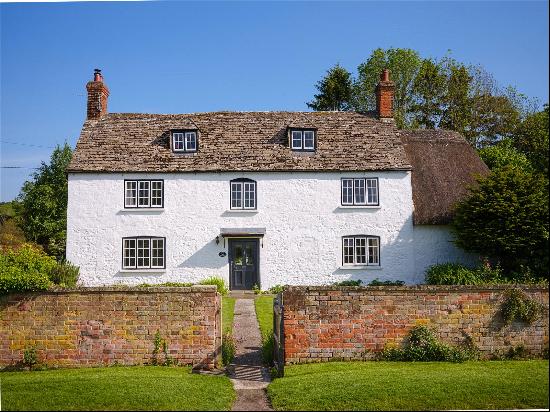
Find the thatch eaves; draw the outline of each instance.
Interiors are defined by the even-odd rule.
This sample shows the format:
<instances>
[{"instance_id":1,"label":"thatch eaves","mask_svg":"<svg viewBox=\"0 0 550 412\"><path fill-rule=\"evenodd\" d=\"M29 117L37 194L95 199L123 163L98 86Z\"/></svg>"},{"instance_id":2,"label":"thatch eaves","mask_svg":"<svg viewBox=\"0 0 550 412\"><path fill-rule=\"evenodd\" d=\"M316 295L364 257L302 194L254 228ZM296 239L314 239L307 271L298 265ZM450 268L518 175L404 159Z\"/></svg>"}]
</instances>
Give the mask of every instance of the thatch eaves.
<instances>
[{"instance_id":1,"label":"thatch eaves","mask_svg":"<svg viewBox=\"0 0 550 412\"><path fill-rule=\"evenodd\" d=\"M414 209L413 222L417 225L438 225L451 223L453 215L453 208L457 201L464 199L469 194L469 187L476 184L475 176L486 176L490 170L480 158L477 153L459 133L442 130L412 130L399 132L409 160L413 168L412 173L412 185Z\"/></svg>"}]
</instances>

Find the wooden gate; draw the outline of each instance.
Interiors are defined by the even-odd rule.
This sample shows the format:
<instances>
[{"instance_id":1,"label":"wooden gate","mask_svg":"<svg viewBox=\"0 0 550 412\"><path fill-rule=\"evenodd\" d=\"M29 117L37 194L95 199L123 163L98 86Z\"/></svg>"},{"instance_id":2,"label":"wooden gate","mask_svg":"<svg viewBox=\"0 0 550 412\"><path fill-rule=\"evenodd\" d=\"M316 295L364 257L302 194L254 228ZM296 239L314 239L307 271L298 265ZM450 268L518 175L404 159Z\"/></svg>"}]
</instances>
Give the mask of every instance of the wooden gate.
<instances>
[{"instance_id":1,"label":"wooden gate","mask_svg":"<svg viewBox=\"0 0 550 412\"><path fill-rule=\"evenodd\" d=\"M285 358L284 347L284 309L282 297L282 293L279 293L275 298L273 302L273 312L274 314L273 319L274 355L274 362L278 377L284 377L284 371Z\"/></svg>"}]
</instances>

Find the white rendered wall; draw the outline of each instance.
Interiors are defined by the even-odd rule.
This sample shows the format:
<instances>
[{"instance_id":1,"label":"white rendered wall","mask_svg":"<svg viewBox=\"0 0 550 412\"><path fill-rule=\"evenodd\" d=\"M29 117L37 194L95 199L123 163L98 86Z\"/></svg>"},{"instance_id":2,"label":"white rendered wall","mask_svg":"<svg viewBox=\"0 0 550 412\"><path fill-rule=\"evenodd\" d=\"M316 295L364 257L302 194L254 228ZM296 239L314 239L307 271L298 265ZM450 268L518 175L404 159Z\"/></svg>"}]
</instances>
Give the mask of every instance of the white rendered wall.
<instances>
[{"instance_id":1,"label":"white rendered wall","mask_svg":"<svg viewBox=\"0 0 550 412\"><path fill-rule=\"evenodd\" d=\"M458 262L467 265L473 266L479 263L478 256L464 252L453 243L453 236L449 226L443 225L414 225L414 244L415 266L416 277L413 279L414 283L424 283L424 277L426 269L431 265L452 262Z\"/></svg>"},{"instance_id":2,"label":"white rendered wall","mask_svg":"<svg viewBox=\"0 0 550 412\"><path fill-rule=\"evenodd\" d=\"M399 279L411 283L416 282L414 256L410 172L343 173L281 172L249 173L113 174L69 174L69 193L67 239L67 259L80 267L81 279L85 285L124 284L175 282L195 282L212 275L229 279L228 257L220 257L218 252L229 251L221 236L219 246L214 242L221 228L249 228L265 227L266 232L260 252L260 279L262 290L277 284L323 284L350 279L361 279L364 284L377 277L382 280ZM153 273L136 271L129 273L121 271L122 238L131 236L166 236L166 271ZM342 235L375 235L381 238L381 266L367 269L342 269ZM164 211L123 210L124 179L164 179ZM341 177L360 177L379 177L380 208L340 208ZM231 179L244 177L257 180L257 213L228 212L230 198L229 183Z\"/></svg>"}]
</instances>

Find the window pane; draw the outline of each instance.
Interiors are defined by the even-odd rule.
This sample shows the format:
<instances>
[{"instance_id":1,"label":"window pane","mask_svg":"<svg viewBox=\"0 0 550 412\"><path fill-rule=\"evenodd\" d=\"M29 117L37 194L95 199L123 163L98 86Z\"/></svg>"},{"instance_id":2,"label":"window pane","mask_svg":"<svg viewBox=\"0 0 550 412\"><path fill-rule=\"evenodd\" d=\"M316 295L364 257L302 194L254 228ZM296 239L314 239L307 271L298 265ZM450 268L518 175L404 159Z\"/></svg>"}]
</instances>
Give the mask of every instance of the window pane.
<instances>
[{"instance_id":1,"label":"window pane","mask_svg":"<svg viewBox=\"0 0 550 412\"><path fill-rule=\"evenodd\" d=\"M292 131L292 149L301 149L302 147L302 131Z\"/></svg>"},{"instance_id":2,"label":"window pane","mask_svg":"<svg viewBox=\"0 0 550 412\"><path fill-rule=\"evenodd\" d=\"M151 251L151 267L164 267L164 239L159 238L151 240L152 244Z\"/></svg>"},{"instance_id":3,"label":"window pane","mask_svg":"<svg viewBox=\"0 0 550 412\"><path fill-rule=\"evenodd\" d=\"M135 181L126 181L125 184L125 207L135 207L137 204L137 182Z\"/></svg>"},{"instance_id":4,"label":"window pane","mask_svg":"<svg viewBox=\"0 0 550 412\"><path fill-rule=\"evenodd\" d=\"M355 238L355 256L356 258L355 263L360 264L366 264L366 238L362 237L357 237L359 238Z\"/></svg>"},{"instance_id":5,"label":"window pane","mask_svg":"<svg viewBox=\"0 0 550 412\"><path fill-rule=\"evenodd\" d=\"M243 249L241 245L237 245L236 247L235 245L235 251L234 264L237 265L243 265Z\"/></svg>"},{"instance_id":6,"label":"window pane","mask_svg":"<svg viewBox=\"0 0 550 412\"><path fill-rule=\"evenodd\" d=\"M368 252L369 254L368 259L368 263L371 264L378 265L379 263L379 243L378 238L368 238Z\"/></svg>"},{"instance_id":7,"label":"window pane","mask_svg":"<svg viewBox=\"0 0 550 412\"><path fill-rule=\"evenodd\" d=\"M254 209L255 207L255 183L253 182L245 182L244 185L244 208L250 209Z\"/></svg>"},{"instance_id":8,"label":"window pane","mask_svg":"<svg viewBox=\"0 0 550 412\"><path fill-rule=\"evenodd\" d=\"M304 131L304 149L314 149L314 132L312 131Z\"/></svg>"},{"instance_id":9,"label":"window pane","mask_svg":"<svg viewBox=\"0 0 550 412\"><path fill-rule=\"evenodd\" d=\"M173 133L173 150L183 150L185 149L184 144L184 133Z\"/></svg>"},{"instance_id":10,"label":"window pane","mask_svg":"<svg viewBox=\"0 0 550 412\"><path fill-rule=\"evenodd\" d=\"M354 197L355 195L354 203L357 204L364 204L366 203L365 190L365 179L355 179L354 182Z\"/></svg>"},{"instance_id":11,"label":"window pane","mask_svg":"<svg viewBox=\"0 0 550 412\"><path fill-rule=\"evenodd\" d=\"M345 205L349 205L353 204L353 180L351 179L343 179L342 182L342 204Z\"/></svg>"},{"instance_id":12,"label":"window pane","mask_svg":"<svg viewBox=\"0 0 550 412\"><path fill-rule=\"evenodd\" d=\"M344 237L343 240L343 263L346 264L353 264L354 262L353 256L354 246L354 239L350 237Z\"/></svg>"},{"instance_id":13,"label":"window pane","mask_svg":"<svg viewBox=\"0 0 550 412\"><path fill-rule=\"evenodd\" d=\"M137 239L137 268L150 268L150 239Z\"/></svg>"},{"instance_id":14,"label":"window pane","mask_svg":"<svg viewBox=\"0 0 550 412\"><path fill-rule=\"evenodd\" d=\"M185 149L188 151L195 151L196 149L196 133L194 132L186 132L185 135Z\"/></svg>"},{"instance_id":15,"label":"window pane","mask_svg":"<svg viewBox=\"0 0 550 412\"><path fill-rule=\"evenodd\" d=\"M154 207L162 207L163 187L163 181L151 181L151 206Z\"/></svg>"},{"instance_id":16,"label":"window pane","mask_svg":"<svg viewBox=\"0 0 550 412\"><path fill-rule=\"evenodd\" d=\"M245 249L245 264L250 265L254 265L255 258L254 253L254 249L252 245L247 245Z\"/></svg>"},{"instance_id":17,"label":"window pane","mask_svg":"<svg viewBox=\"0 0 550 412\"><path fill-rule=\"evenodd\" d=\"M377 179L368 179L366 180L367 186L367 203L370 204L378 204L378 183Z\"/></svg>"},{"instance_id":18,"label":"window pane","mask_svg":"<svg viewBox=\"0 0 550 412\"><path fill-rule=\"evenodd\" d=\"M146 207L149 206L149 186L150 182L148 181L139 181L138 184L139 189L138 194L138 206Z\"/></svg>"},{"instance_id":19,"label":"window pane","mask_svg":"<svg viewBox=\"0 0 550 412\"><path fill-rule=\"evenodd\" d=\"M136 264L136 239L124 239L123 256L123 268L135 268Z\"/></svg>"},{"instance_id":20,"label":"window pane","mask_svg":"<svg viewBox=\"0 0 550 412\"><path fill-rule=\"evenodd\" d=\"M233 183L231 183L231 208L242 208L242 184L237 182Z\"/></svg>"}]
</instances>

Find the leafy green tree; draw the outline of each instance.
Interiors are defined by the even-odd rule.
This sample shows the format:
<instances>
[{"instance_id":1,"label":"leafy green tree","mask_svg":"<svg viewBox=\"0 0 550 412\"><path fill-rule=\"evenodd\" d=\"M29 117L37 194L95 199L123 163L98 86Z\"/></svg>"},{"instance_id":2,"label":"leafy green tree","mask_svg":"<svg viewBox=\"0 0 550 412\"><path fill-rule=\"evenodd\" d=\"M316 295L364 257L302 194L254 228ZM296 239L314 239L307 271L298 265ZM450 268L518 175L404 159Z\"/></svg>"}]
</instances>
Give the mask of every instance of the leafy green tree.
<instances>
[{"instance_id":1,"label":"leafy green tree","mask_svg":"<svg viewBox=\"0 0 550 412\"><path fill-rule=\"evenodd\" d=\"M478 253L498 261L508 276L531 270L536 277L548 277L549 222L548 217L548 181L542 175L529 172L517 167L508 166L493 170L489 176L479 179L477 188L473 188L470 196L456 205L456 214L452 225L455 233L457 245L467 251Z\"/></svg>"},{"instance_id":2,"label":"leafy green tree","mask_svg":"<svg viewBox=\"0 0 550 412\"><path fill-rule=\"evenodd\" d=\"M479 154L482 159L491 170L493 170L509 166L521 169L528 172L534 171L533 170L531 163L525 154L515 148L512 139L503 139L503 140L494 145L485 147L479 150Z\"/></svg>"},{"instance_id":3,"label":"leafy green tree","mask_svg":"<svg viewBox=\"0 0 550 412\"><path fill-rule=\"evenodd\" d=\"M26 238L35 242L44 247L47 253L55 256L59 259L63 259L65 254L66 230L67 198L68 194L66 173L65 171L73 154L71 149L66 142L63 147L57 146L52 153L49 165L43 162L38 171L33 174L33 179L24 183L18 199L21 203L19 223L25 234Z\"/></svg>"},{"instance_id":4,"label":"leafy green tree","mask_svg":"<svg viewBox=\"0 0 550 412\"><path fill-rule=\"evenodd\" d=\"M528 115L522 123L518 127L515 133L514 140L515 147L527 156L537 171L548 177L549 155L549 107L547 103L542 111Z\"/></svg>"},{"instance_id":5,"label":"leafy green tree","mask_svg":"<svg viewBox=\"0 0 550 412\"><path fill-rule=\"evenodd\" d=\"M443 99L446 93L447 79L439 63L430 59L423 60L418 73L414 81L412 92L413 96L413 102L410 109L414 118L413 127L422 127L430 129L436 128L439 124L443 111Z\"/></svg>"},{"instance_id":6,"label":"leafy green tree","mask_svg":"<svg viewBox=\"0 0 550 412\"><path fill-rule=\"evenodd\" d=\"M315 85L319 93L314 96L314 100L308 103L307 106L316 111L343 111L350 110L352 97L352 88L353 82L351 74L338 64L328 70L326 76Z\"/></svg>"},{"instance_id":7,"label":"leafy green tree","mask_svg":"<svg viewBox=\"0 0 550 412\"><path fill-rule=\"evenodd\" d=\"M411 121L408 115L413 102L412 93L415 78L421 66L422 61L417 52L411 49L393 48L385 50L378 47L365 62L359 65L358 70L358 76L354 88L354 100L353 109L357 111L372 111L376 109L375 88L379 81L382 70L386 68L390 70L391 79L395 84L394 107L394 117L399 128L409 126Z\"/></svg>"}]
</instances>

